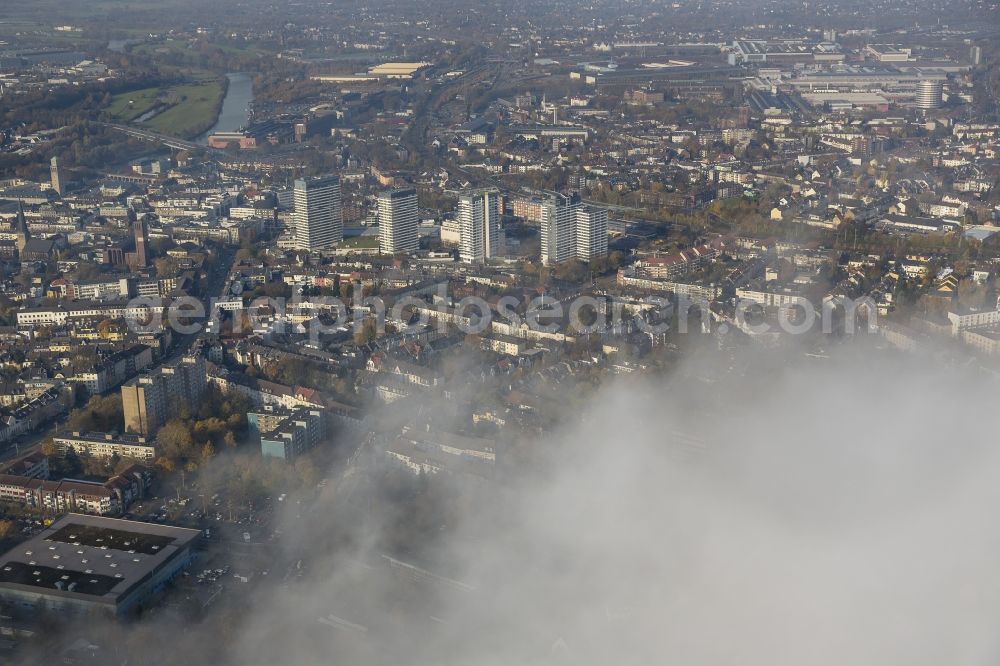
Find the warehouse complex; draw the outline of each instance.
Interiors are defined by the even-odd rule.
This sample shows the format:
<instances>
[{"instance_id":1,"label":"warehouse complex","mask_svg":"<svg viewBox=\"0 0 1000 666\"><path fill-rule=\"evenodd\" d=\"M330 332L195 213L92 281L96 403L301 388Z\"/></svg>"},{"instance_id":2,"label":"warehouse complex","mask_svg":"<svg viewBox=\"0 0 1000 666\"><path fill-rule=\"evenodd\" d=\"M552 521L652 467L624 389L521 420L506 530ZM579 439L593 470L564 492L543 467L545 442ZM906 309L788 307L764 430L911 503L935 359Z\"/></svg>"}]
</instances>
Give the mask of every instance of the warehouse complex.
<instances>
[{"instance_id":1,"label":"warehouse complex","mask_svg":"<svg viewBox=\"0 0 1000 666\"><path fill-rule=\"evenodd\" d=\"M43 608L62 613L79 613L104 612L114 616L124 616L139 610L190 564L194 556L193 545L201 533L196 530L79 514L69 514L35 537L5 553L0 559L0 601L31 609Z\"/></svg>"}]
</instances>

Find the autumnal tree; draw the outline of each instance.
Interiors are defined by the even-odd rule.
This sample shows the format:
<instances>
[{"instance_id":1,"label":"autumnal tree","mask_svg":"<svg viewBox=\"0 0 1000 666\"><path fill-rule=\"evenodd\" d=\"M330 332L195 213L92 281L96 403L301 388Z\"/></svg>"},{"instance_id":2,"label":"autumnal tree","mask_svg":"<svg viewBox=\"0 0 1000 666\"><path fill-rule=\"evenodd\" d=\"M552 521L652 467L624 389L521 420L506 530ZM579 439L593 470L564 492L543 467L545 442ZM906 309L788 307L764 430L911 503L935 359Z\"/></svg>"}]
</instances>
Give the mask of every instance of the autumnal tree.
<instances>
[{"instance_id":1,"label":"autumnal tree","mask_svg":"<svg viewBox=\"0 0 1000 666\"><path fill-rule=\"evenodd\" d=\"M165 457L176 459L188 458L194 444L194 439L189 425L180 419L172 419L159 429L156 436L157 445Z\"/></svg>"},{"instance_id":2,"label":"autumnal tree","mask_svg":"<svg viewBox=\"0 0 1000 666\"><path fill-rule=\"evenodd\" d=\"M111 431L120 428L124 418L121 397L120 393L115 393L105 396L93 396L84 407L72 412L67 422L68 430L81 432L92 431Z\"/></svg>"},{"instance_id":3,"label":"autumnal tree","mask_svg":"<svg viewBox=\"0 0 1000 666\"><path fill-rule=\"evenodd\" d=\"M377 335L377 328L375 322L372 318L367 318L362 322L362 326L355 331L353 338L356 345L363 345L375 339Z\"/></svg>"}]
</instances>

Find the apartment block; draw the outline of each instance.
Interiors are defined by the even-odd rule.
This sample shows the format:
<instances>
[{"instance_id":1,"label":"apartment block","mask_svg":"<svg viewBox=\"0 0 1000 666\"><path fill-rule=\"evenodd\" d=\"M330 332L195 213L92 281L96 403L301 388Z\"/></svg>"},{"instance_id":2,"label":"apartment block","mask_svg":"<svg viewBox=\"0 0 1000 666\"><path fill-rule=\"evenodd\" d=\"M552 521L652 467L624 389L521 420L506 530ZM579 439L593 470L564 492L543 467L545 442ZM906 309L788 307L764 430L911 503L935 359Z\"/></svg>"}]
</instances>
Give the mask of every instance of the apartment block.
<instances>
[{"instance_id":1,"label":"apartment block","mask_svg":"<svg viewBox=\"0 0 1000 666\"><path fill-rule=\"evenodd\" d=\"M460 254L462 262L479 263L499 255L501 248L500 206L498 190L489 189L464 192L459 197L457 218L460 226Z\"/></svg>"},{"instance_id":2,"label":"apartment block","mask_svg":"<svg viewBox=\"0 0 1000 666\"><path fill-rule=\"evenodd\" d=\"M53 442L63 455L71 450L76 454L94 458L105 459L115 457L147 461L153 461L156 457L156 451L154 441L141 435L131 434L120 435L113 433L72 431L61 433L53 438Z\"/></svg>"},{"instance_id":3,"label":"apartment block","mask_svg":"<svg viewBox=\"0 0 1000 666\"><path fill-rule=\"evenodd\" d=\"M307 408L285 409L273 406L265 406L260 410L248 414L248 422L251 432L260 438L261 453L262 457L270 457L291 462L302 453L314 447L326 434L326 426L323 409Z\"/></svg>"},{"instance_id":4,"label":"apartment block","mask_svg":"<svg viewBox=\"0 0 1000 666\"><path fill-rule=\"evenodd\" d=\"M586 262L606 256L608 251L608 214L606 210L584 204L577 193L567 195L552 193L544 202L541 213L541 259L543 264L559 263L574 258Z\"/></svg>"},{"instance_id":5,"label":"apartment block","mask_svg":"<svg viewBox=\"0 0 1000 666\"><path fill-rule=\"evenodd\" d=\"M151 373L141 375L121 386L126 432L151 436L167 421L196 406L207 384L205 358L197 354L183 357L175 363L163 366Z\"/></svg>"}]
</instances>

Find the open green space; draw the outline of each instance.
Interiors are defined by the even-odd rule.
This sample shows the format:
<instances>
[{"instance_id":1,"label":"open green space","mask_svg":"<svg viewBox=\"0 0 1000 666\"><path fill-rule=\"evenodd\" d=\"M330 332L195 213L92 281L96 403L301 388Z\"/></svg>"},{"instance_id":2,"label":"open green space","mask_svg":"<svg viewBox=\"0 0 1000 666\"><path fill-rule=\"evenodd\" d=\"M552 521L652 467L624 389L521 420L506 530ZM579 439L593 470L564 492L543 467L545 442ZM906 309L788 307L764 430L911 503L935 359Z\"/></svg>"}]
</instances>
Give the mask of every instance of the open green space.
<instances>
[{"instance_id":1,"label":"open green space","mask_svg":"<svg viewBox=\"0 0 1000 666\"><path fill-rule=\"evenodd\" d=\"M367 236L357 236L343 239L338 245L341 248L368 249L373 249L378 247L378 237L374 235Z\"/></svg>"},{"instance_id":2,"label":"open green space","mask_svg":"<svg viewBox=\"0 0 1000 666\"><path fill-rule=\"evenodd\" d=\"M188 50L188 45L187 40L165 39L160 41L138 44L131 47L128 52L152 56L161 56L168 53L187 54Z\"/></svg>"},{"instance_id":3,"label":"open green space","mask_svg":"<svg viewBox=\"0 0 1000 666\"><path fill-rule=\"evenodd\" d=\"M254 45L249 44L241 45L222 43L200 43L195 47L187 40L167 38L160 40L147 42L133 45L128 49L129 53L152 58L166 59L176 64L182 63L195 67L204 54L217 51L228 56L243 56L253 58L259 58L266 55L266 51Z\"/></svg>"},{"instance_id":4,"label":"open green space","mask_svg":"<svg viewBox=\"0 0 1000 666\"><path fill-rule=\"evenodd\" d=\"M190 136L204 131L213 124L218 114L224 92L222 83L218 78L171 88L168 93L168 99L177 101L169 108L153 117L143 125L158 132L181 136Z\"/></svg>"},{"instance_id":5,"label":"open green space","mask_svg":"<svg viewBox=\"0 0 1000 666\"><path fill-rule=\"evenodd\" d=\"M111 103L106 110L115 122L130 122L150 110L157 102L161 89L156 87L131 91L113 96Z\"/></svg>"},{"instance_id":6,"label":"open green space","mask_svg":"<svg viewBox=\"0 0 1000 666\"><path fill-rule=\"evenodd\" d=\"M160 133L188 137L201 133L211 126L218 114L224 92L223 79L214 76L201 75L186 83L141 89L115 95L106 110L111 120L124 123L135 123ZM139 118L158 107L163 109L146 120L139 123Z\"/></svg>"}]
</instances>

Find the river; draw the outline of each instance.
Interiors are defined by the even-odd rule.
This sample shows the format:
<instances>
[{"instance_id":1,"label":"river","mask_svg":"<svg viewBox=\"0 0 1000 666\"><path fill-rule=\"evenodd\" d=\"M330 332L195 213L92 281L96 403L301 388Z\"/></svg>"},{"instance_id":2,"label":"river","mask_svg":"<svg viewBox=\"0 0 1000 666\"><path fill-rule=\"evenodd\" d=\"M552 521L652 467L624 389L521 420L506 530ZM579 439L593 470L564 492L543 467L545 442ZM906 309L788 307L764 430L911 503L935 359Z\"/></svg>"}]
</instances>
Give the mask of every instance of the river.
<instances>
[{"instance_id":1,"label":"river","mask_svg":"<svg viewBox=\"0 0 1000 666\"><path fill-rule=\"evenodd\" d=\"M249 109L254 99L252 87L252 77L244 73L227 73L228 87L217 122L204 134L198 138L198 142L205 142L208 136L216 132L237 131L246 125L249 118Z\"/></svg>"}]
</instances>

